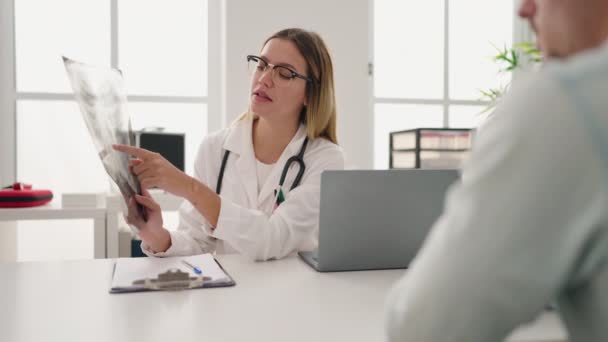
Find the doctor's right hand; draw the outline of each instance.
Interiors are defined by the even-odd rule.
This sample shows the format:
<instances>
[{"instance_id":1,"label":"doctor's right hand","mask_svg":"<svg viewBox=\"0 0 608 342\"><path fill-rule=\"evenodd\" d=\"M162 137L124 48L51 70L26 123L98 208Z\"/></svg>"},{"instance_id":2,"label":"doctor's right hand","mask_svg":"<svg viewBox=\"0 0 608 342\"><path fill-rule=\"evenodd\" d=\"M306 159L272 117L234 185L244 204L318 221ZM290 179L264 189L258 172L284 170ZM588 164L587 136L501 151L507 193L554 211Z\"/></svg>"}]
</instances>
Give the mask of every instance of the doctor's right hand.
<instances>
[{"instance_id":1,"label":"doctor's right hand","mask_svg":"<svg viewBox=\"0 0 608 342\"><path fill-rule=\"evenodd\" d=\"M132 197L128 204L128 215L124 217L128 224L135 226L141 239L145 242L154 253L164 252L171 247L171 238L169 233L163 226L162 212L159 204L154 201L147 189L142 189L142 195L136 195ZM136 202L145 207L147 211L147 221L144 221L138 214L136 206Z\"/></svg>"}]
</instances>

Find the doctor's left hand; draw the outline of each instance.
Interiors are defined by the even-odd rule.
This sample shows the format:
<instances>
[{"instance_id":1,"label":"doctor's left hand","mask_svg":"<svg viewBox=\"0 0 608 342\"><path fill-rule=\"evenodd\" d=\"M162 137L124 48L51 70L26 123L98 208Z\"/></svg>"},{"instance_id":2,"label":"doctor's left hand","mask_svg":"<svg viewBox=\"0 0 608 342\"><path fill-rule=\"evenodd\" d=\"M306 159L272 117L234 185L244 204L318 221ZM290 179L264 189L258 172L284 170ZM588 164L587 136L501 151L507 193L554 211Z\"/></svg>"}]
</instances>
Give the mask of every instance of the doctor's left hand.
<instances>
[{"instance_id":1,"label":"doctor's left hand","mask_svg":"<svg viewBox=\"0 0 608 342\"><path fill-rule=\"evenodd\" d=\"M158 153L143 149L126 145L113 145L114 150L126 153L137 158L132 160L130 164L133 174L136 175L142 187L146 189L156 187L181 197L186 197L192 186L194 179L177 168Z\"/></svg>"},{"instance_id":2,"label":"doctor's left hand","mask_svg":"<svg viewBox=\"0 0 608 342\"><path fill-rule=\"evenodd\" d=\"M163 227L163 221L161 207L152 197L148 191L144 188L141 195L136 195L128 200L128 215L124 216L127 223L137 228L139 236L148 246L154 253L164 252L172 245L170 233ZM146 208L148 216L146 222L141 218L136 207L136 202Z\"/></svg>"}]
</instances>

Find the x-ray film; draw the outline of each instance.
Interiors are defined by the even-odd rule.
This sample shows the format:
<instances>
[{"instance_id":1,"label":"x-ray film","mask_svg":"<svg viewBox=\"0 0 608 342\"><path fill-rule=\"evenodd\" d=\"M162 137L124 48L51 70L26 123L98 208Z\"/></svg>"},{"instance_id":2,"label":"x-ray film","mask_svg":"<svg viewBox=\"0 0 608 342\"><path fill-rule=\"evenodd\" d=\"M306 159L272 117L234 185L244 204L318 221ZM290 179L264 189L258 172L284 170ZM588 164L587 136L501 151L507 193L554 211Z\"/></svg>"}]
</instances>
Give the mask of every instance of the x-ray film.
<instances>
[{"instance_id":1,"label":"x-ray film","mask_svg":"<svg viewBox=\"0 0 608 342\"><path fill-rule=\"evenodd\" d=\"M141 194L140 184L136 177L130 172L128 154L113 150L112 145L117 144L132 145L133 138L129 116L126 110L127 98L121 71L116 69L96 67L88 65L63 57L64 64L83 118L92 138L97 152L107 173L116 184L121 192L127 204L135 193ZM145 221L147 216L144 208L138 204L137 207L139 216Z\"/></svg>"}]
</instances>

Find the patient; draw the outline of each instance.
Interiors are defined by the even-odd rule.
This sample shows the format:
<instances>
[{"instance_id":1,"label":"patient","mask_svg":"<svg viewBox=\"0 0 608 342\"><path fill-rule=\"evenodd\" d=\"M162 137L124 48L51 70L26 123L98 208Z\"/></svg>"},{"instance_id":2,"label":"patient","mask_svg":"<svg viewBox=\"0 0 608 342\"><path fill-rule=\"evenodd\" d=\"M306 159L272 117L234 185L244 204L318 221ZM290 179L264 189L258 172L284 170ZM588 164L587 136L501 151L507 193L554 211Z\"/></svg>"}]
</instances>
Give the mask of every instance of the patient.
<instances>
[{"instance_id":1,"label":"patient","mask_svg":"<svg viewBox=\"0 0 608 342\"><path fill-rule=\"evenodd\" d=\"M388 299L387 329L390 341L440 342L445 341L479 342L502 341L516 326L530 321L542 312L548 302L555 299L572 342L608 341L608 95L608 0L522 0L518 15L529 20L537 34L539 46L549 62L540 73L516 84L479 137L470 159L464 170L467 177L450 191L443 214L436 224L408 274L396 284Z\"/></svg>"}]
</instances>

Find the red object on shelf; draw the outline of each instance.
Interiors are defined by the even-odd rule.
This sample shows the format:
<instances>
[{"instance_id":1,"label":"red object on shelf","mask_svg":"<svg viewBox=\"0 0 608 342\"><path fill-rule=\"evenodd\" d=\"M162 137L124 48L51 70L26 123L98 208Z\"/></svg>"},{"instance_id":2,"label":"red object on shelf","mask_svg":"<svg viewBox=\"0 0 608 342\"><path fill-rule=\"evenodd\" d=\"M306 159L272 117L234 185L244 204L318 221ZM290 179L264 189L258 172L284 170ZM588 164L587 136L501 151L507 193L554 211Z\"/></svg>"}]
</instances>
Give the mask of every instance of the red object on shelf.
<instances>
[{"instance_id":1,"label":"red object on shelf","mask_svg":"<svg viewBox=\"0 0 608 342\"><path fill-rule=\"evenodd\" d=\"M0 190L0 208L10 208L31 207L43 205L51 201L53 197L51 190L34 190L31 185L17 182L6 188Z\"/></svg>"}]
</instances>

